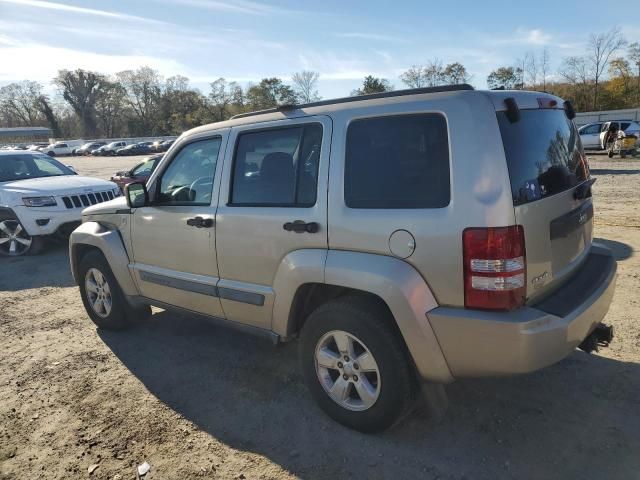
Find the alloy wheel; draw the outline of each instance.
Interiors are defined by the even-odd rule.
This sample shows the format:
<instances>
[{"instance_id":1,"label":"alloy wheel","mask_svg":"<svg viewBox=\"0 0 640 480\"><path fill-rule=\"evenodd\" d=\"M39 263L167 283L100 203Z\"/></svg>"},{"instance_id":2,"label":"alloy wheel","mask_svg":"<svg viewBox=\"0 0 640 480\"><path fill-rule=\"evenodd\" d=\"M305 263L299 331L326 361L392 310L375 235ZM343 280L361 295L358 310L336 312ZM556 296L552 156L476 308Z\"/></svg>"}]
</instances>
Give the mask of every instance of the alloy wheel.
<instances>
[{"instance_id":1,"label":"alloy wheel","mask_svg":"<svg viewBox=\"0 0 640 480\"><path fill-rule=\"evenodd\" d=\"M337 403L344 408L354 411L363 411L372 407L380 396L381 380L378 366L371 352L362 341L350 333L338 329L327 333L321 337L316 346L315 353L315 365L318 378L326 393Z\"/></svg>"},{"instance_id":2,"label":"alloy wheel","mask_svg":"<svg viewBox=\"0 0 640 480\"><path fill-rule=\"evenodd\" d=\"M8 219L0 222L0 249L1 253L11 256L18 256L27 253L31 247L33 240L31 236L30 237L17 220Z\"/></svg>"},{"instance_id":3,"label":"alloy wheel","mask_svg":"<svg viewBox=\"0 0 640 480\"><path fill-rule=\"evenodd\" d=\"M111 312L113 299L112 298L111 289L105 276L96 268L90 268L85 275L85 288L88 300L94 312L99 316L103 318L108 317Z\"/></svg>"}]
</instances>

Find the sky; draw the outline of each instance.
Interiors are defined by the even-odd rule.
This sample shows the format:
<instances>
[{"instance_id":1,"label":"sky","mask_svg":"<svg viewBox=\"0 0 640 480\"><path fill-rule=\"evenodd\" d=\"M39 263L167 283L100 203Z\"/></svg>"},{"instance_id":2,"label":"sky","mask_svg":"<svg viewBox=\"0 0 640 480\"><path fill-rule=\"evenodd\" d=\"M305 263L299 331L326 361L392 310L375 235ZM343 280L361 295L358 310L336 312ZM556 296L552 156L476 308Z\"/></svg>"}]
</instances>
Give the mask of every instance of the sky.
<instances>
[{"instance_id":1,"label":"sky","mask_svg":"<svg viewBox=\"0 0 640 480\"><path fill-rule=\"evenodd\" d=\"M159 70L163 76L184 75L206 94L210 82L220 77L246 84L267 77L277 76L287 81L294 72L306 69L320 72L319 91L324 98L345 96L360 85L364 76L370 74L389 79L396 88L403 88L398 76L413 64L422 64L436 58L444 63L461 62L472 76L471 83L478 88L486 88L486 77L495 67L512 64L527 52L539 53L547 46L554 72L564 57L584 54L589 34L618 27L629 41L640 41L640 25L616 8L604 8L605 3L593 1L480 2L470 1L453 2L366 0L279 1L237 0L115 0L109 1L57 0L0 0L0 85L27 79L42 82L48 91L53 91L51 80L59 69L85 68L108 74L147 65Z\"/></svg>"}]
</instances>

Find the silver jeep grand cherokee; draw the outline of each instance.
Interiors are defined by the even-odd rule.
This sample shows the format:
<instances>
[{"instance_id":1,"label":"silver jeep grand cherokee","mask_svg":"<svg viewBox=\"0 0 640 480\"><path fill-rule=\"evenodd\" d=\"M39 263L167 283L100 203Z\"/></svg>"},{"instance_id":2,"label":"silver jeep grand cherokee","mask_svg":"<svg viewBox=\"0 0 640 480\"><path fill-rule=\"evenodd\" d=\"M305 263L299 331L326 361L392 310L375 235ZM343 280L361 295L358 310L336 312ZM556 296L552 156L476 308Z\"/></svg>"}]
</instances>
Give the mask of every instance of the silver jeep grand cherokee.
<instances>
[{"instance_id":1,"label":"silver jeep grand cherokee","mask_svg":"<svg viewBox=\"0 0 640 480\"><path fill-rule=\"evenodd\" d=\"M467 85L448 87L408 90L285 107L243 115L186 132L174 144L147 183L127 186L127 197L87 208L70 241L71 266L89 317L101 328L123 328L151 314L149 305L182 309L268 336L277 342L299 339L301 369L314 398L326 413L345 425L363 431L377 431L392 425L412 404L420 382L445 384L457 378L527 373L555 363L581 345L588 350L610 339L611 330L601 323L613 296L616 264L609 250L592 242L593 212L591 180L570 104L546 93L515 91L475 91Z\"/></svg>"}]
</instances>

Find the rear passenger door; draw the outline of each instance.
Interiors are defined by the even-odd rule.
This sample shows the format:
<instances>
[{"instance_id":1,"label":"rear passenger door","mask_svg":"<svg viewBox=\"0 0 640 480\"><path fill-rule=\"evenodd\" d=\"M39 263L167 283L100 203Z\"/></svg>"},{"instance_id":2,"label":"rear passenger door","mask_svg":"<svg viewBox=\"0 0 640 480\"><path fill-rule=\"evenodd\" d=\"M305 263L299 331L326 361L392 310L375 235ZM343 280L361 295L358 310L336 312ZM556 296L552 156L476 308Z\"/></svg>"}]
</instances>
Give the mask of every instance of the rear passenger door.
<instances>
[{"instance_id":1,"label":"rear passenger door","mask_svg":"<svg viewBox=\"0 0 640 480\"><path fill-rule=\"evenodd\" d=\"M217 217L216 242L220 278L218 291L226 317L231 320L270 330L274 293L272 286L274 277L284 257L291 252L302 249L327 249L327 181L331 133L331 120L327 117L319 116L269 122L232 128L226 157Z\"/></svg>"}]
</instances>

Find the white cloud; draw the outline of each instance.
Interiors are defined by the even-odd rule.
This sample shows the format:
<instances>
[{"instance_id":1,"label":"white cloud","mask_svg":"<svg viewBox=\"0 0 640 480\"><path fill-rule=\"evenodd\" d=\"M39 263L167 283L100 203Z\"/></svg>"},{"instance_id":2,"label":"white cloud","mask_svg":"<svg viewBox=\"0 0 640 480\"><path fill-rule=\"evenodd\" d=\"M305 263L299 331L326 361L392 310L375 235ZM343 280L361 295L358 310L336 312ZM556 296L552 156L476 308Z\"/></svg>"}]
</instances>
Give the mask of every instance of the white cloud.
<instances>
[{"instance_id":1,"label":"white cloud","mask_svg":"<svg viewBox=\"0 0 640 480\"><path fill-rule=\"evenodd\" d=\"M534 29L527 31L521 31L524 38L524 42L533 45L547 45L552 41L552 36L546 33L539 29Z\"/></svg>"},{"instance_id":2,"label":"white cloud","mask_svg":"<svg viewBox=\"0 0 640 480\"><path fill-rule=\"evenodd\" d=\"M377 41L400 42L404 42L405 40L398 37L388 35L371 33L357 32L346 32L342 33L335 33L335 37L367 40Z\"/></svg>"},{"instance_id":3,"label":"white cloud","mask_svg":"<svg viewBox=\"0 0 640 480\"><path fill-rule=\"evenodd\" d=\"M3 69L0 73L0 82L6 83L26 79L35 80L46 84L57 75L58 70L63 68L74 69L79 68L111 74L128 69L135 69L143 65L147 65L159 70L162 74L168 76L185 73L187 68L175 60L147 55L111 55L88 52L67 48L56 47L40 44L26 44L22 42L20 46L14 45L0 44L0 56L3 60L3 65L10 65L12 69Z\"/></svg>"},{"instance_id":4,"label":"white cloud","mask_svg":"<svg viewBox=\"0 0 640 480\"><path fill-rule=\"evenodd\" d=\"M109 18L129 21L133 21L145 23L162 24L167 23L161 21L137 16L123 13L82 7L60 3L51 2L39 0L0 0L0 3L13 4L19 6L58 11Z\"/></svg>"},{"instance_id":5,"label":"white cloud","mask_svg":"<svg viewBox=\"0 0 640 480\"><path fill-rule=\"evenodd\" d=\"M217 0L156 0L164 3L168 3L197 8L241 14L258 15L281 14L293 13L293 10L284 9L248 0L235 0L231 1Z\"/></svg>"}]
</instances>

